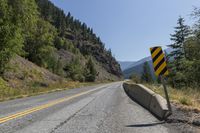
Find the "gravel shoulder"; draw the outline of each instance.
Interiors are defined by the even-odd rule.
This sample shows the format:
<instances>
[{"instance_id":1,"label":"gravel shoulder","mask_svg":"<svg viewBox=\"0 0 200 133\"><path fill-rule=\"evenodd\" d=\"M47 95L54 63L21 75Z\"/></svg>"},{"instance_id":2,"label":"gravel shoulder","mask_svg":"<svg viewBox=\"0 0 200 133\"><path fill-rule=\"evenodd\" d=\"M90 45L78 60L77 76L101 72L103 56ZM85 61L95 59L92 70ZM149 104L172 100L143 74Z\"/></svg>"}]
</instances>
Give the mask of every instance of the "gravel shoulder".
<instances>
[{"instance_id":1,"label":"gravel shoulder","mask_svg":"<svg viewBox=\"0 0 200 133\"><path fill-rule=\"evenodd\" d=\"M176 104L172 104L172 107L173 113L166 121L165 126L169 128L174 128L172 129L177 130L182 133L200 133L200 113L195 111L196 110L190 110L190 111L182 109L180 105Z\"/></svg>"}]
</instances>

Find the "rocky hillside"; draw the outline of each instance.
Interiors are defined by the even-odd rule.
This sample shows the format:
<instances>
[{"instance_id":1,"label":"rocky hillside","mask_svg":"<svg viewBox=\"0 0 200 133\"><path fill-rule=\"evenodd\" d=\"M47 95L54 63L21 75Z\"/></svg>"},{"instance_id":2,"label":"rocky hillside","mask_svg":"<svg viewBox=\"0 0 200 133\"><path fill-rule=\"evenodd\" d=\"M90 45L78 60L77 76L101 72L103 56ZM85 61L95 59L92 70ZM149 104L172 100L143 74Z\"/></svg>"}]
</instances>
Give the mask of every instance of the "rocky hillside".
<instances>
[{"instance_id":1,"label":"rocky hillside","mask_svg":"<svg viewBox=\"0 0 200 133\"><path fill-rule=\"evenodd\" d=\"M111 50L107 50L104 43L101 40L93 31L93 29L89 27L84 23L79 20L74 18L70 13L66 14L48 0L4 0L0 2L0 101L15 98L34 95L54 91L58 89L76 88L83 85L94 84L90 82L115 81L122 79L122 73L119 64L113 56Z\"/></svg>"},{"instance_id":2,"label":"rocky hillside","mask_svg":"<svg viewBox=\"0 0 200 133\"><path fill-rule=\"evenodd\" d=\"M92 57L92 61L96 63L95 67L97 71L97 79L111 79L115 80L121 78L122 74L119 64L113 56L110 50L106 50L104 44L99 37L98 38L94 32L93 34L93 29L88 27L85 23L83 23L76 19L69 13L66 16L65 14L62 10L57 7L48 0L36 0L42 18L52 24L58 31L58 35L56 38L55 42L55 46L58 52L58 56L66 63L70 63L73 57L74 58L78 58L83 66L85 65L88 59L88 58ZM111 75L110 77L104 76L102 75Z\"/></svg>"},{"instance_id":3,"label":"rocky hillside","mask_svg":"<svg viewBox=\"0 0 200 133\"><path fill-rule=\"evenodd\" d=\"M89 82L109 80L118 80L122 78L122 74L120 66L112 54L111 50L107 50L104 43L101 40L93 31L94 30L79 20L74 18L70 13L66 14L60 8L56 7L53 3L48 0L3 0L0 5L0 11L1 15L0 20L0 38L1 42L0 57L0 77L6 80L13 79L15 78L24 80L29 79L35 81L34 76L29 76L36 71L31 67L34 66L41 68L39 73L44 73L44 80L45 76L54 78L54 77L66 79L84 82ZM27 68L28 72L20 71L17 75L13 72L8 73L8 67L13 67L18 69L23 68ZM51 74L46 73L48 69ZM17 58L12 59L17 56ZM20 66L15 66L17 64Z\"/></svg>"},{"instance_id":4,"label":"rocky hillside","mask_svg":"<svg viewBox=\"0 0 200 133\"><path fill-rule=\"evenodd\" d=\"M10 66L4 74L4 80L7 81L10 87L15 88L25 89L31 87L36 87L34 86L41 87L47 87L50 85L52 85L62 81L63 79L60 77L52 73L46 69L42 68L31 62L19 56L16 56L10 61L9 66Z\"/></svg>"}]
</instances>

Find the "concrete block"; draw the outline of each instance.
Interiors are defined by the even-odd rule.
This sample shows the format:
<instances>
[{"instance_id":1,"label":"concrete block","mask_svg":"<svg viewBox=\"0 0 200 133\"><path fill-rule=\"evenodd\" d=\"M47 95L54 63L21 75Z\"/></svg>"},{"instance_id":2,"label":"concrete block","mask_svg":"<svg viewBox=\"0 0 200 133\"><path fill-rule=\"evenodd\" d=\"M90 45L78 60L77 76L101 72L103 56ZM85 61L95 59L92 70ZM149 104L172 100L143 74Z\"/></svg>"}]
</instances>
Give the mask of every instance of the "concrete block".
<instances>
[{"instance_id":1,"label":"concrete block","mask_svg":"<svg viewBox=\"0 0 200 133\"><path fill-rule=\"evenodd\" d=\"M164 119L166 115L166 114L168 111L168 109L166 99L165 99L159 95L157 94L155 94L152 98L150 105L150 112L151 112L161 119Z\"/></svg>"},{"instance_id":2,"label":"concrete block","mask_svg":"<svg viewBox=\"0 0 200 133\"><path fill-rule=\"evenodd\" d=\"M125 82L123 85L124 89L129 96L134 100L151 112L153 114L158 117L158 118L163 119L165 118L166 114L169 110L168 109L166 100L161 96L157 94L143 85L140 84L128 83Z\"/></svg>"}]
</instances>

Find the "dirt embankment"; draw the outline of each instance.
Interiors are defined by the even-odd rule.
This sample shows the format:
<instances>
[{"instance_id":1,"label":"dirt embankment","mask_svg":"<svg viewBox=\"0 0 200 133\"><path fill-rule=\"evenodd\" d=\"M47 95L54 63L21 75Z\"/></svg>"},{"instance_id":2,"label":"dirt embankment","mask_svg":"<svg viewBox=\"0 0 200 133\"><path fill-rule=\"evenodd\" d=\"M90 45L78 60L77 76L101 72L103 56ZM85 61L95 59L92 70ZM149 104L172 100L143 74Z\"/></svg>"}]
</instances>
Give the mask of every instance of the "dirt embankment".
<instances>
[{"instance_id":1,"label":"dirt embankment","mask_svg":"<svg viewBox=\"0 0 200 133\"><path fill-rule=\"evenodd\" d=\"M56 75L45 69L40 67L29 61L19 56L16 56L15 58L11 60L9 69L5 72L4 76L4 80L7 81L10 86L10 87L15 88L22 88L20 89L26 88L32 86L42 86L47 87L52 84L54 84L62 80L62 78Z\"/></svg>"}]
</instances>

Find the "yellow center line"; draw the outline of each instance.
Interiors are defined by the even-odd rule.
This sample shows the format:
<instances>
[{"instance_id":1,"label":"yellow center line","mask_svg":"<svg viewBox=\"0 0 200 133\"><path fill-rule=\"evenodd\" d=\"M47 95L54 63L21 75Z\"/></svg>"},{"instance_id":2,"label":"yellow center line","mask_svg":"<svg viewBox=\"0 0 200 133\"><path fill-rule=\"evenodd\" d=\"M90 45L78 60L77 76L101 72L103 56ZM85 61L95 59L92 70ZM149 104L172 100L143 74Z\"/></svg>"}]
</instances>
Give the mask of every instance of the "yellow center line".
<instances>
[{"instance_id":1,"label":"yellow center line","mask_svg":"<svg viewBox=\"0 0 200 133\"><path fill-rule=\"evenodd\" d=\"M21 112L19 112L15 114L10 115L5 117L0 118L0 124L4 123L11 120L24 116L32 113L38 111L45 109L58 104L61 103L65 102L78 97L92 92L103 88L106 86L103 86L92 90L86 91L72 96L56 100L43 105L37 106L30 109L25 110Z\"/></svg>"}]
</instances>

